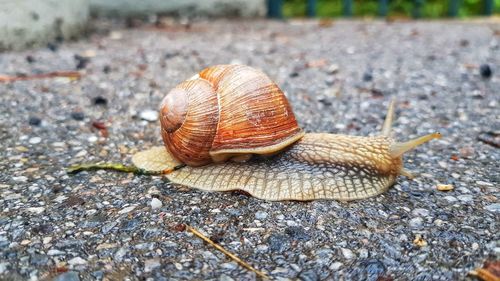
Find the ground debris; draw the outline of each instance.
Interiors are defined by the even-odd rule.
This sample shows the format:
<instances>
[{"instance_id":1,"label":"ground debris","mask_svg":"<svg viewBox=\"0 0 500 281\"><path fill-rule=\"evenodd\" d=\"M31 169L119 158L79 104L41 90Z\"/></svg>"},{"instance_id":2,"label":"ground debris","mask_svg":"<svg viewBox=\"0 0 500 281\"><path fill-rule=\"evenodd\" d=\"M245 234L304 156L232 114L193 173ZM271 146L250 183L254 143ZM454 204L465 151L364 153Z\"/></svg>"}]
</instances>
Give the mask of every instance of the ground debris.
<instances>
[{"instance_id":1,"label":"ground debris","mask_svg":"<svg viewBox=\"0 0 500 281\"><path fill-rule=\"evenodd\" d=\"M436 187L437 190L442 191L450 191L454 189L454 186L450 184L437 184Z\"/></svg>"},{"instance_id":2,"label":"ground debris","mask_svg":"<svg viewBox=\"0 0 500 281\"><path fill-rule=\"evenodd\" d=\"M486 144L493 146L493 147L500 148L500 132L496 131L489 131L485 132L481 132L477 137L478 140Z\"/></svg>"},{"instance_id":3,"label":"ground debris","mask_svg":"<svg viewBox=\"0 0 500 281\"><path fill-rule=\"evenodd\" d=\"M56 72L51 72L38 74L26 75L17 75L13 76L9 75L1 75L0 73L0 83L7 83L17 81L29 80L40 79L55 78L59 77L68 78L71 80L76 80L80 79L82 75L80 72L76 71L54 71Z\"/></svg>"},{"instance_id":4,"label":"ground debris","mask_svg":"<svg viewBox=\"0 0 500 281\"><path fill-rule=\"evenodd\" d=\"M479 268L468 273L471 275L475 276L481 280L486 281L500 281L500 261L485 261L482 268Z\"/></svg>"}]
</instances>

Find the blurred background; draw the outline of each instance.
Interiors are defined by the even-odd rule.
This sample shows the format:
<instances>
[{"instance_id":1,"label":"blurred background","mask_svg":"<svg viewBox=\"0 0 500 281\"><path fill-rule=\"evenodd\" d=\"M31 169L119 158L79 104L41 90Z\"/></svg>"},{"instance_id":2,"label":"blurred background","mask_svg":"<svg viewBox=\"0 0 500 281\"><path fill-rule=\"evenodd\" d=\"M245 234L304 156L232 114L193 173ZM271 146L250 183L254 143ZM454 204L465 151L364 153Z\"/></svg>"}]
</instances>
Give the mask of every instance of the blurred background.
<instances>
[{"instance_id":1,"label":"blurred background","mask_svg":"<svg viewBox=\"0 0 500 281\"><path fill-rule=\"evenodd\" d=\"M105 18L138 19L155 22L155 17L162 16L170 16L187 19L223 17L228 18L274 18L281 19L302 17L321 18L359 17L368 18L384 18L389 20L418 18L419 19L433 19L454 18L467 19L482 16L491 16L496 17L500 12L500 0L246 0L206 0L202 1L188 0L181 1L167 0L146 0L142 1L126 0L20 0L14 1L0 0L0 51L22 49L28 47L41 46L50 42L76 38L83 33L88 30L88 20L94 18Z\"/></svg>"},{"instance_id":2,"label":"blurred background","mask_svg":"<svg viewBox=\"0 0 500 281\"><path fill-rule=\"evenodd\" d=\"M283 5L283 16L288 17L306 16L333 17L347 16L364 17L382 16L397 17L441 18L446 17L473 17L483 15L491 15L500 12L500 0L391 0L356 0L339 0L335 1L329 0L295 0L275 1L269 3L278 2L274 5Z\"/></svg>"}]
</instances>

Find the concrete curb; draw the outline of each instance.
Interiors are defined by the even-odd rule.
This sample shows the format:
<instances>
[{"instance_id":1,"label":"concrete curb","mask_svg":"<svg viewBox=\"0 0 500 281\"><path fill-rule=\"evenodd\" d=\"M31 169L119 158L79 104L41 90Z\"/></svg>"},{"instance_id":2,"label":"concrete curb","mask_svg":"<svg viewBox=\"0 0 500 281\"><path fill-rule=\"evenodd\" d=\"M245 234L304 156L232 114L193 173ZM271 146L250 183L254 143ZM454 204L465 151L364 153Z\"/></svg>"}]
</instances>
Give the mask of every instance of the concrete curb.
<instances>
[{"instance_id":1,"label":"concrete curb","mask_svg":"<svg viewBox=\"0 0 500 281\"><path fill-rule=\"evenodd\" d=\"M180 16L197 16L220 17L242 17L246 18L253 17L263 17L266 13L266 0L202 0L204 1L194 0L173 1L165 0L145 0L141 1L133 0L90 0L91 10L92 14L99 16L126 17L129 16L145 16L153 14L162 14Z\"/></svg>"},{"instance_id":2,"label":"concrete curb","mask_svg":"<svg viewBox=\"0 0 500 281\"><path fill-rule=\"evenodd\" d=\"M89 13L89 4L88 0L18 0L14 1L4 0L0 0L0 51L11 50L17 50L29 47L39 46L58 39L70 39L78 36L85 29Z\"/></svg>"}]
</instances>

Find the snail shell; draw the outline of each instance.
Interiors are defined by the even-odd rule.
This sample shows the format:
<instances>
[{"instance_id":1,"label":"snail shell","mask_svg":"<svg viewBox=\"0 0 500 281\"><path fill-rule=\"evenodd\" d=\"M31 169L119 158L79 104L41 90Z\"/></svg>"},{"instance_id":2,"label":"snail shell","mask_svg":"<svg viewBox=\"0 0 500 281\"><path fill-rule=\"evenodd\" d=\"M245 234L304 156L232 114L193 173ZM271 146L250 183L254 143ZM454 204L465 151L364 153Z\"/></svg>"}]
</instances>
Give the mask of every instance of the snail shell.
<instances>
[{"instance_id":1,"label":"snail shell","mask_svg":"<svg viewBox=\"0 0 500 281\"><path fill-rule=\"evenodd\" d=\"M241 65L217 65L203 70L197 75L188 80L181 83L168 93L162 101L160 109L162 137L167 148L173 156L183 163L192 166L199 166L214 162L221 162L239 155L240 159L252 154L269 155L275 154L301 138L305 134L298 125L292 110L284 94L280 89L270 78L260 71L250 67Z\"/></svg>"}]
</instances>

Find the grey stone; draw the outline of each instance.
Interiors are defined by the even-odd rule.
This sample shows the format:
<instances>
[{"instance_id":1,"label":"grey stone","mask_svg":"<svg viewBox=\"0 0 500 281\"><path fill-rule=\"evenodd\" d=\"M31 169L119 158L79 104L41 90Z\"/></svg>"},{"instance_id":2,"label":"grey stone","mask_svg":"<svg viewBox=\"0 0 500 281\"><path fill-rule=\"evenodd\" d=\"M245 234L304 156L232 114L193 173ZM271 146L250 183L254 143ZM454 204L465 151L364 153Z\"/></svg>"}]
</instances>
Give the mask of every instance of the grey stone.
<instances>
[{"instance_id":1,"label":"grey stone","mask_svg":"<svg viewBox=\"0 0 500 281\"><path fill-rule=\"evenodd\" d=\"M80 279L78 272L72 271L67 271L69 272L65 272L59 275L54 278L54 281L79 281Z\"/></svg>"},{"instance_id":2,"label":"grey stone","mask_svg":"<svg viewBox=\"0 0 500 281\"><path fill-rule=\"evenodd\" d=\"M485 206L485 209L491 212L500 213L500 203L495 203Z\"/></svg>"},{"instance_id":3,"label":"grey stone","mask_svg":"<svg viewBox=\"0 0 500 281\"><path fill-rule=\"evenodd\" d=\"M264 220L268 217L268 213L267 212L259 211L255 213L255 218L259 220Z\"/></svg>"}]
</instances>

